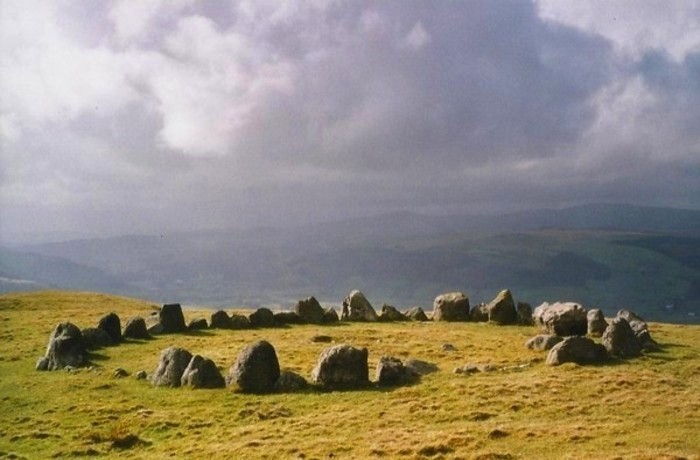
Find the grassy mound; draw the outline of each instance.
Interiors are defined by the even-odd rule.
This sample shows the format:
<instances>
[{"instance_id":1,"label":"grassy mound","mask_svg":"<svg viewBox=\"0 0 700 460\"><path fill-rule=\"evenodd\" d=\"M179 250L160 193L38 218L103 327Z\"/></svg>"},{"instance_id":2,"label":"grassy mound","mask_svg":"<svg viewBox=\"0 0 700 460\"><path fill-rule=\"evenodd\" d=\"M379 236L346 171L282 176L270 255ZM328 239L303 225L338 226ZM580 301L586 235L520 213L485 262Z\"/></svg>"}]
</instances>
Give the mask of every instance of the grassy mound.
<instances>
[{"instance_id":1,"label":"grassy mound","mask_svg":"<svg viewBox=\"0 0 700 460\"><path fill-rule=\"evenodd\" d=\"M503 458L700 458L700 326L650 323L651 334L664 349L629 361L616 361L600 366L565 365L553 368L544 365L545 354L525 349L524 342L536 332L535 327L497 326L481 323L361 323L251 330L209 330L160 337L147 341L128 341L118 346L102 349L93 355L94 368L75 371L35 372L35 360L43 354L49 334L56 324L67 319L82 328L95 325L102 315L113 311L120 316L123 326L130 315L146 316L158 306L143 301L91 293L46 292L0 296L0 457L37 458L102 455L117 458ZM314 391L260 396L237 393L229 389L203 390L156 388L132 376L138 370L153 371L162 350L172 344L213 359L225 374L243 346L262 338L275 345L281 366L308 377L321 351L332 344L311 341L318 334L331 336L333 342L369 348L370 378L374 378L374 367L382 355L426 360L437 364L440 371L423 377L419 384L391 389L369 388L361 391L327 392ZM495 371L456 375L452 370L470 363L479 366L490 364ZM208 317L211 311L187 311L185 318ZM120 366L132 374L119 380L111 375ZM443 343L453 344L457 351L443 351Z\"/></svg>"}]
</instances>

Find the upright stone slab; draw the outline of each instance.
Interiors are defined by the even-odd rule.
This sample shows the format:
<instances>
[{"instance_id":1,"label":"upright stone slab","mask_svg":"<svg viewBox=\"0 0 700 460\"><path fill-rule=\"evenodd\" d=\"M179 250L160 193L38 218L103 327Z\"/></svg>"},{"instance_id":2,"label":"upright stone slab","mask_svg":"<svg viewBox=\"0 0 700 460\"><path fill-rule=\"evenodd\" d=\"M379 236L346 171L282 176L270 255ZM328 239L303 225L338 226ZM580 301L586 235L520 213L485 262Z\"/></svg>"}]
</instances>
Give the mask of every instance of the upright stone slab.
<instances>
[{"instance_id":1,"label":"upright stone slab","mask_svg":"<svg viewBox=\"0 0 700 460\"><path fill-rule=\"evenodd\" d=\"M470 309L468 296L461 292L453 292L439 295L435 299L433 305L433 321L468 321Z\"/></svg>"},{"instance_id":2,"label":"upright stone slab","mask_svg":"<svg viewBox=\"0 0 700 460\"><path fill-rule=\"evenodd\" d=\"M429 321L429 319L422 308L419 306L415 306L406 311L406 316L410 319L414 321L423 322Z\"/></svg>"},{"instance_id":3,"label":"upright stone slab","mask_svg":"<svg viewBox=\"0 0 700 460\"><path fill-rule=\"evenodd\" d=\"M44 357L39 359L36 366L36 370L55 370L62 369L67 366L77 367L85 364L86 360L87 354L81 331L78 327L68 321L57 325L50 335L46 351Z\"/></svg>"},{"instance_id":4,"label":"upright stone slab","mask_svg":"<svg viewBox=\"0 0 700 460\"><path fill-rule=\"evenodd\" d=\"M330 324L339 322L339 317L337 313L334 308L330 307L329 307L324 310L324 315L323 320L324 324Z\"/></svg>"},{"instance_id":5,"label":"upright stone slab","mask_svg":"<svg viewBox=\"0 0 700 460\"><path fill-rule=\"evenodd\" d=\"M225 381L219 370L213 361L198 355L192 357L181 378L181 386L189 386L193 388L221 388L225 387Z\"/></svg>"},{"instance_id":6,"label":"upright stone slab","mask_svg":"<svg viewBox=\"0 0 700 460\"><path fill-rule=\"evenodd\" d=\"M324 322L324 311L320 304L315 297L311 296L306 299L298 301L293 310L298 316L302 318L305 323L312 324L320 324Z\"/></svg>"},{"instance_id":7,"label":"upright stone slab","mask_svg":"<svg viewBox=\"0 0 700 460\"><path fill-rule=\"evenodd\" d=\"M608 325L601 310L599 309L590 309L587 314L587 334L590 336L601 337Z\"/></svg>"},{"instance_id":8,"label":"upright stone slab","mask_svg":"<svg viewBox=\"0 0 700 460\"><path fill-rule=\"evenodd\" d=\"M179 333L187 330L181 306L178 302L174 304L167 304L163 305L159 313L159 324L161 325L163 333Z\"/></svg>"},{"instance_id":9,"label":"upright stone slab","mask_svg":"<svg viewBox=\"0 0 700 460\"><path fill-rule=\"evenodd\" d=\"M487 305L488 317L490 322L500 325L507 325L516 324L518 321L518 316L514 301L511 293L508 289L504 289Z\"/></svg>"},{"instance_id":10,"label":"upright stone slab","mask_svg":"<svg viewBox=\"0 0 700 460\"><path fill-rule=\"evenodd\" d=\"M237 385L242 392L249 393L268 393L273 391L276 382L280 375L280 368L277 356L274 348L268 341L258 341L246 347L238 356L235 362L230 369L229 374L226 380L227 385Z\"/></svg>"},{"instance_id":11,"label":"upright stone slab","mask_svg":"<svg viewBox=\"0 0 700 460\"><path fill-rule=\"evenodd\" d=\"M180 387L184 372L192 358L192 354L184 349L176 347L169 347L162 352L157 366L152 376L152 384L155 386Z\"/></svg>"},{"instance_id":12,"label":"upright stone slab","mask_svg":"<svg viewBox=\"0 0 700 460\"><path fill-rule=\"evenodd\" d=\"M517 313L518 319L518 324L526 326L530 326L533 325L533 311L531 305L528 303L522 302L518 302L516 306Z\"/></svg>"},{"instance_id":13,"label":"upright stone slab","mask_svg":"<svg viewBox=\"0 0 700 460\"><path fill-rule=\"evenodd\" d=\"M627 320L621 317L616 317L608 326L603 333L601 341L610 354L621 358L634 357L640 355L641 351L641 346L635 334Z\"/></svg>"},{"instance_id":14,"label":"upright stone slab","mask_svg":"<svg viewBox=\"0 0 700 460\"><path fill-rule=\"evenodd\" d=\"M223 310L219 310L211 314L209 325L210 328L227 329L231 329L231 319L227 313Z\"/></svg>"},{"instance_id":15,"label":"upright stone slab","mask_svg":"<svg viewBox=\"0 0 700 460\"><path fill-rule=\"evenodd\" d=\"M273 313L270 309L266 308L260 308L256 310L256 311L249 315L249 320L252 327L264 328L269 327L274 327L276 324Z\"/></svg>"},{"instance_id":16,"label":"upright stone slab","mask_svg":"<svg viewBox=\"0 0 700 460\"><path fill-rule=\"evenodd\" d=\"M380 321L386 322L399 321L405 321L409 319L394 307L393 306L384 304L381 310Z\"/></svg>"},{"instance_id":17,"label":"upright stone slab","mask_svg":"<svg viewBox=\"0 0 700 460\"><path fill-rule=\"evenodd\" d=\"M363 321L374 322L379 320L378 316L370 303L366 298L363 293L357 290L353 290L344 300L342 306L343 308L341 316L341 320L346 321Z\"/></svg>"},{"instance_id":18,"label":"upright stone slab","mask_svg":"<svg viewBox=\"0 0 700 460\"><path fill-rule=\"evenodd\" d=\"M125 338L146 340L152 338L148 332L146 324L145 319L141 317L131 317L127 322L125 326L123 335Z\"/></svg>"},{"instance_id":19,"label":"upright stone slab","mask_svg":"<svg viewBox=\"0 0 700 460\"><path fill-rule=\"evenodd\" d=\"M98 323L98 328L101 329L109 335L111 339L113 344L119 344L122 340L122 335L120 319L117 314L113 313L109 313L101 318Z\"/></svg>"}]
</instances>

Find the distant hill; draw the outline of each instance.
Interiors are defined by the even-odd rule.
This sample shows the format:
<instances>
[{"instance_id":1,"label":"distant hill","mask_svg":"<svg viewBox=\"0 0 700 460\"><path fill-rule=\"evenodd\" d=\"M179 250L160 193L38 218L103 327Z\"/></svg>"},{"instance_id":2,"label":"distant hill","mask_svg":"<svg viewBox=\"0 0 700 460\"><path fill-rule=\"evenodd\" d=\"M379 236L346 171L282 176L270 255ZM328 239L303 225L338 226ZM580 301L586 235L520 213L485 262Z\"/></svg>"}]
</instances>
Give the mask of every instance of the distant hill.
<instances>
[{"instance_id":1,"label":"distant hill","mask_svg":"<svg viewBox=\"0 0 700 460\"><path fill-rule=\"evenodd\" d=\"M7 291L45 287L98 290L164 301L176 300L191 303L217 305L289 305L296 299L313 294L328 302L338 302L350 289L361 288L379 308L384 301L403 308L416 304L429 308L436 294L449 290L466 290L473 301L487 301L503 288L511 288L518 299L536 304L543 301L574 300L601 307L611 314L618 308L633 307L653 319L692 322L699 321L689 314L700 311L700 211L611 205L591 205L558 210L542 210L495 216L427 216L405 212L294 227L245 230L223 230L152 236L137 235L26 246L0 252L0 289Z\"/></svg>"}]
</instances>

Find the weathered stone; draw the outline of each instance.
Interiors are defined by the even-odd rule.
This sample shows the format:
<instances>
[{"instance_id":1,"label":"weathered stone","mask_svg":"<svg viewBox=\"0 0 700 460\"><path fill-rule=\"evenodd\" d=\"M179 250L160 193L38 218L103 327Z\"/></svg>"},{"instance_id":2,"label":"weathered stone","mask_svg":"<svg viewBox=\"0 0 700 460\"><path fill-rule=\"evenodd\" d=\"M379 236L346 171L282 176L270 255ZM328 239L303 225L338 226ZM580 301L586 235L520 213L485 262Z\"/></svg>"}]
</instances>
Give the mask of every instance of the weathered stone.
<instances>
[{"instance_id":1,"label":"weathered stone","mask_svg":"<svg viewBox=\"0 0 700 460\"><path fill-rule=\"evenodd\" d=\"M615 317L605 330L602 336L601 342L610 354L622 358L639 356L641 352L641 346L635 334L627 320L622 317Z\"/></svg>"},{"instance_id":2,"label":"weathered stone","mask_svg":"<svg viewBox=\"0 0 700 460\"><path fill-rule=\"evenodd\" d=\"M559 343L563 340L563 338L555 335L546 335L538 335L529 339L525 344L528 349L539 351L544 351L549 350Z\"/></svg>"},{"instance_id":3,"label":"weathered stone","mask_svg":"<svg viewBox=\"0 0 700 460\"><path fill-rule=\"evenodd\" d=\"M181 383L181 378L192 357L191 353L184 349L175 347L170 347L162 351L159 362L152 376L152 382L154 386L180 387Z\"/></svg>"},{"instance_id":4,"label":"weathered stone","mask_svg":"<svg viewBox=\"0 0 700 460\"><path fill-rule=\"evenodd\" d=\"M197 319L192 319L188 324L187 328L189 329L187 330L204 330L208 328L209 326L205 318L195 318Z\"/></svg>"},{"instance_id":5,"label":"weathered stone","mask_svg":"<svg viewBox=\"0 0 700 460\"><path fill-rule=\"evenodd\" d=\"M152 338L148 332L146 324L145 319L141 317L132 317L127 320L124 330L123 336L124 338L146 340Z\"/></svg>"},{"instance_id":6,"label":"weathered stone","mask_svg":"<svg viewBox=\"0 0 700 460\"><path fill-rule=\"evenodd\" d=\"M237 385L242 392L249 393L267 393L273 391L275 383L280 375L280 367L274 347L268 341L258 341L246 347L238 356L234 364L230 369L229 374L226 380L227 385Z\"/></svg>"},{"instance_id":7,"label":"weathered stone","mask_svg":"<svg viewBox=\"0 0 700 460\"><path fill-rule=\"evenodd\" d=\"M600 337L604 332L608 325L601 310L599 309L592 309L587 312L587 335L592 336Z\"/></svg>"},{"instance_id":8,"label":"weathered stone","mask_svg":"<svg viewBox=\"0 0 700 460\"><path fill-rule=\"evenodd\" d=\"M45 356L37 362L37 370L55 370L62 369L67 366L77 367L86 363L86 359L87 353L81 331L78 327L69 322L65 322L57 325L52 332L49 339L46 351Z\"/></svg>"},{"instance_id":9,"label":"weathered stone","mask_svg":"<svg viewBox=\"0 0 700 460\"><path fill-rule=\"evenodd\" d=\"M512 295L509 290L505 289L500 292L487 306L488 315L489 321L499 325L507 325L516 324L518 321L518 315Z\"/></svg>"},{"instance_id":10,"label":"weathered stone","mask_svg":"<svg viewBox=\"0 0 700 460\"><path fill-rule=\"evenodd\" d=\"M298 301L293 310L303 321L309 324L320 324L324 322L324 310L314 296Z\"/></svg>"},{"instance_id":11,"label":"weathered stone","mask_svg":"<svg viewBox=\"0 0 700 460\"><path fill-rule=\"evenodd\" d=\"M369 384L368 359L368 352L366 348L359 349L348 345L338 345L327 349L322 352L315 367L312 372L312 382L320 385L326 388L357 388L365 386Z\"/></svg>"},{"instance_id":12,"label":"weathered stone","mask_svg":"<svg viewBox=\"0 0 700 460\"><path fill-rule=\"evenodd\" d=\"M436 364L421 360L415 359L409 359L403 364L408 368L414 373L418 375L425 375L436 372L440 369L438 367Z\"/></svg>"},{"instance_id":13,"label":"weathered stone","mask_svg":"<svg viewBox=\"0 0 700 460\"><path fill-rule=\"evenodd\" d=\"M470 363L465 365L457 367L453 370L453 373L458 374L464 374L468 375L476 373L481 372L481 371L477 365Z\"/></svg>"},{"instance_id":14,"label":"weathered stone","mask_svg":"<svg viewBox=\"0 0 700 460\"><path fill-rule=\"evenodd\" d=\"M339 317L335 309L331 307L329 307L324 310L324 315L323 320L324 324L330 324L339 322Z\"/></svg>"},{"instance_id":15,"label":"weathered stone","mask_svg":"<svg viewBox=\"0 0 700 460\"><path fill-rule=\"evenodd\" d=\"M238 314L232 314L230 318L231 322L231 329L243 330L244 329L250 329L252 326L250 320L246 316Z\"/></svg>"},{"instance_id":16,"label":"weathered stone","mask_svg":"<svg viewBox=\"0 0 700 460\"><path fill-rule=\"evenodd\" d=\"M275 323L279 325L300 324L304 324L304 320L300 316L294 312L288 311L278 312L274 313L274 317Z\"/></svg>"},{"instance_id":17,"label":"weathered stone","mask_svg":"<svg viewBox=\"0 0 700 460\"><path fill-rule=\"evenodd\" d=\"M384 304L382 307L380 318L379 316L380 321L388 322L395 321L406 321L408 318L394 307L390 305Z\"/></svg>"},{"instance_id":18,"label":"weathered stone","mask_svg":"<svg viewBox=\"0 0 700 460\"><path fill-rule=\"evenodd\" d=\"M406 311L406 316L410 319L414 321L423 322L429 321L429 319L422 308L419 306L415 306Z\"/></svg>"},{"instance_id":19,"label":"weathered stone","mask_svg":"<svg viewBox=\"0 0 700 460\"><path fill-rule=\"evenodd\" d=\"M186 326L182 309L180 303L175 304L166 304L161 307L159 314L159 323L161 324L163 333L178 333L186 331Z\"/></svg>"},{"instance_id":20,"label":"weathered stone","mask_svg":"<svg viewBox=\"0 0 700 460\"><path fill-rule=\"evenodd\" d=\"M469 316L471 321L476 322L487 322L489 317L488 309L488 305L484 303L480 303L473 306L470 310Z\"/></svg>"},{"instance_id":21,"label":"weathered stone","mask_svg":"<svg viewBox=\"0 0 700 460\"><path fill-rule=\"evenodd\" d=\"M383 356L378 361L376 369L376 373L377 383L382 386L392 386L406 384L416 379L418 375L404 365L400 359L393 357Z\"/></svg>"},{"instance_id":22,"label":"weathered stone","mask_svg":"<svg viewBox=\"0 0 700 460\"><path fill-rule=\"evenodd\" d=\"M196 388L223 388L225 385L225 381L219 370L213 361L196 354L191 359L183 373L181 380L181 385Z\"/></svg>"},{"instance_id":23,"label":"weathered stone","mask_svg":"<svg viewBox=\"0 0 700 460\"><path fill-rule=\"evenodd\" d=\"M457 351L457 348L453 345L449 343L444 343L441 345L441 349L444 351L453 352L453 351Z\"/></svg>"},{"instance_id":24,"label":"weathered stone","mask_svg":"<svg viewBox=\"0 0 700 460\"><path fill-rule=\"evenodd\" d=\"M134 376L136 380L144 380L148 378L146 371L142 370L138 370L134 375Z\"/></svg>"},{"instance_id":25,"label":"weathered stone","mask_svg":"<svg viewBox=\"0 0 700 460\"><path fill-rule=\"evenodd\" d=\"M441 294L435 298L433 305L433 321L468 321L470 308L468 296L466 294L459 292L453 292L451 293Z\"/></svg>"},{"instance_id":26,"label":"weathered stone","mask_svg":"<svg viewBox=\"0 0 700 460\"><path fill-rule=\"evenodd\" d=\"M130 374L125 369L121 368L116 368L113 373L113 377L116 378L123 378L128 376Z\"/></svg>"},{"instance_id":27,"label":"weathered stone","mask_svg":"<svg viewBox=\"0 0 700 460\"><path fill-rule=\"evenodd\" d=\"M273 327L276 325L274 315L270 309L266 308L260 308L248 316L252 327L260 328Z\"/></svg>"},{"instance_id":28,"label":"weathered stone","mask_svg":"<svg viewBox=\"0 0 700 460\"><path fill-rule=\"evenodd\" d=\"M111 336L106 332L102 329L98 328L86 328L81 331L83 338L84 345L87 350L94 350L99 348L106 347L110 346L114 344Z\"/></svg>"},{"instance_id":29,"label":"weathered stone","mask_svg":"<svg viewBox=\"0 0 700 460\"><path fill-rule=\"evenodd\" d=\"M117 344L121 342L122 338L121 325L119 317L114 313L109 313L100 319L97 327L105 331L111 338L113 344Z\"/></svg>"},{"instance_id":30,"label":"weathered stone","mask_svg":"<svg viewBox=\"0 0 700 460\"><path fill-rule=\"evenodd\" d=\"M283 370L274 385L274 391L280 393L285 393L299 391L306 389L308 387L308 383L304 377L290 370Z\"/></svg>"},{"instance_id":31,"label":"weathered stone","mask_svg":"<svg viewBox=\"0 0 700 460\"><path fill-rule=\"evenodd\" d=\"M211 314L209 324L209 328L226 329L231 329L231 319L227 313L223 310L219 310Z\"/></svg>"},{"instance_id":32,"label":"weathered stone","mask_svg":"<svg viewBox=\"0 0 700 460\"><path fill-rule=\"evenodd\" d=\"M370 303L365 297L363 293L357 290L353 290L343 301L341 319L344 321L364 321L373 322L379 319L374 309Z\"/></svg>"},{"instance_id":33,"label":"weathered stone","mask_svg":"<svg viewBox=\"0 0 700 460\"><path fill-rule=\"evenodd\" d=\"M559 365L567 362L571 362L579 364L590 364L602 362L607 358L607 351L603 346L586 337L576 336L572 336L566 338L551 349L546 360L546 365Z\"/></svg>"},{"instance_id":34,"label":"weathered stone","mask_svg":"<svg viewBox=\"0 0 700 460\"><path fill-rule=\"evenodd\" d=\"M655 351L660 349L657 342L653 340L648 330L648 323L632 311L623 309L618 312L616 316L626 319L634 332L641 347L647 351Z\"/></svg>"},{"instance_id":35,"label":"weathered stone","mask_svg":"<svg viewBox=\"0 0 700 460\"><path fill-rule=\"evenodd\" d=\"M586 310L579 304L570 302L549 304L545 302L536 308L533 314L533 318L536 324L545 332L555 335L562 336L585 335L587 332L587 321Z\"/></svg>"},{"instance_id":36,"label":"weathered stone","mask_svg":"<svg viewBox=\"0 0 700 460\"><path fill-rule=\"evenodd\" d=\"M156 323L148 327L147 332L151 335L158 335L164 333L164 329L162 324L158 323Z\"/></svg>"},{"instance_id":37,"label":"weathered stone","mask_svg":"<svg viewBox=\"0 0 700 460\"><path fill-rule=\"evenodd\" d=\"M522 302L518 302L516 306L517 313L518 319L518 324L526 326L530 326L533 325L533 313L531 305L528 303Z\"/></svg>"}]
</instances>

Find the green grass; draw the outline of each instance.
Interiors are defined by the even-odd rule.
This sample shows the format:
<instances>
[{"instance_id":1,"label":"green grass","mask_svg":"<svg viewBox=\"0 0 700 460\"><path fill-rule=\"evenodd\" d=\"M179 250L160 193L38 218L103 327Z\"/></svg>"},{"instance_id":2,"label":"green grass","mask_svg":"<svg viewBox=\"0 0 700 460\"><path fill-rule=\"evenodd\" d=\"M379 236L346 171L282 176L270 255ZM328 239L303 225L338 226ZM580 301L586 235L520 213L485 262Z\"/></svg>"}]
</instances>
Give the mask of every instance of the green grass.
<instances>
[{"instance_id":1,"label":"green grass","mask_svg":"<svg viewBox=\"0 0 700 460\"><path fill-rule=\"evenodd\" d=\"M114 310L122 319L122 326L130 315L148 315L154 307L153 303L92 293L43 292L0 295L0 457L41 458L92 455L121 458L506 458L700 458L700 326L652 323L649 329L664 350L635 359L598 366L544 366L544 354L527 350L522 344L537 331L531 327L501 327L481 323L391 323L309 326L244 331L210 330L199 333L160 336L152 341L133 341L98 351L93 370L42 372L34 371L35 360L43 354L48 337L56 323L69 320L81 327L94 326L102 315ZM262 338L275 345L281 366L308 377L321 351L329 345L310 342L319 333L332 336L335 342L369 348L370 378L374 378L374 367L381 355L418 358L436 363L441 371L423 377L418 384L398 388L337 392L306 391L301 393L258 396L236 393L230 389L204 390L155 388L145 381L112 378L113 369L121 366L133 374L136 370L154 371L161 350L173 344L213 359L225 374L243 346ZM452 373L453 368L469 363L492 364L501 369L528 363L522 370L500 370L467 376ZM441 351L444 342L457 346L457 352ZM187 320L210 312L185 311Z\"/></svg>"}]
</instances>

